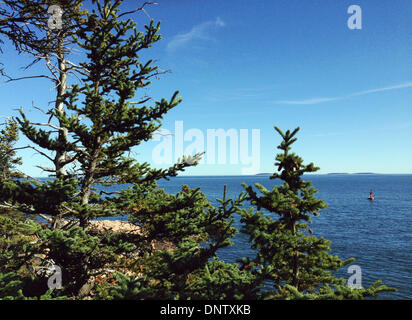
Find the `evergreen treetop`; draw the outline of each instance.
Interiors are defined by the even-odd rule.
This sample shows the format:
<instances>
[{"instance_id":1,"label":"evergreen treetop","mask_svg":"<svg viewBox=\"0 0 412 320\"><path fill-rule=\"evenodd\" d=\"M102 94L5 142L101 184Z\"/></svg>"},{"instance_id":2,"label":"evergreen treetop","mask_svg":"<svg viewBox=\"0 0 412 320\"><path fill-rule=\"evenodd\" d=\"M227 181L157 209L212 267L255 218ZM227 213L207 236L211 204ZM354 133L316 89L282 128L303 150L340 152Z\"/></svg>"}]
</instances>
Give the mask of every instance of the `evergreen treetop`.
<instances>
[{"instance_id":1,"label":"evergreen treetop","mask_svg":"<svg viewBox=\"0 0 412 320\"><path fill-rule=\"evenodd\" d=\"M243 233L247 234L253 249L257 250L256 256L252 259L248 258L241 259L241 269L247 269L265 288L262 297L286 299L296 298L319 299L337 299L376 296L377 292L394 290L383 285L379 287L379 281L367 289L362 288L354 291L346 285L344 279L338 278L333 274L341 268L353 262L354 258L343 260L330 254L330 242L322 237L318 238L312 235L313 231L310 228L311 216L318 216L321 210L327 208L327 203L314 197L317 191L310 182L303 179L303 174L315 172L319 169L312 163L303 165L303 159L291 151L291 145L298 139L294 136L299 132L299 127L292 131L288 130L284 132L277 127L274 127L283 139L278 147L281 151L276 157L276 163L277 171L269 178L281 180L282 184L276 185L270 190L259 184L254 184L262 196L256 192L252 186L243 185L250 203L258 209L255 213L253 208L240 210Z\"/></svg>"}]
</instances>

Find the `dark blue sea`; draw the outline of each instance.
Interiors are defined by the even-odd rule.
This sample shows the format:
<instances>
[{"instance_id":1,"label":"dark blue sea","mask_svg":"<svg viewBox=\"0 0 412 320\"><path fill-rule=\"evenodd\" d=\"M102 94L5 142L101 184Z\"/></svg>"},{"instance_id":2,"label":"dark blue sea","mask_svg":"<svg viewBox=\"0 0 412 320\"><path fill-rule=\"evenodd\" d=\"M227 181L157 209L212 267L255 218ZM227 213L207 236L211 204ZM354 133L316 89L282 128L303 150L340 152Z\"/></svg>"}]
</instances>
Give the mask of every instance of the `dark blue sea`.
<instances>
[{"instance_id":1,"label":"dark blue sea","mask_svg":"<svg viewBox=\"0 0 412 320\"><path fill-rule=\"evenodd\" d=\"M329 207L321 212L320 216L312 218L313 235L326 238L331 241L332 254L337 255L343 259L356 258L355 264L361 267L362 275L362 286L368 286L379 279L386 285L398 288L397 292L382 293L377 298L382 299L412 299L412 175L344 174L334 175L314 175L306 176L306 180L311 180L318 191L317 198L323 200L328 203ZM266 176L258 176L205 176L177 177L167 181L161 180L158 185L171 193L178 193L183 183L193 188L200 187L211 203L217 205L216 198L222 198L224 185L227 184L227 197L236 197L243 189L241 182L249 184L259 183L270 189L278 182ZM246 236L239 233L234 239L234 246L219 252L219 257L228 262L234 262L240 257L251 254ZM347 279L351 276L346 269L340 271L338 275ZM367 198L371 188L375 194L375 200L370 202Z\"/></svg>"}]
</instances>

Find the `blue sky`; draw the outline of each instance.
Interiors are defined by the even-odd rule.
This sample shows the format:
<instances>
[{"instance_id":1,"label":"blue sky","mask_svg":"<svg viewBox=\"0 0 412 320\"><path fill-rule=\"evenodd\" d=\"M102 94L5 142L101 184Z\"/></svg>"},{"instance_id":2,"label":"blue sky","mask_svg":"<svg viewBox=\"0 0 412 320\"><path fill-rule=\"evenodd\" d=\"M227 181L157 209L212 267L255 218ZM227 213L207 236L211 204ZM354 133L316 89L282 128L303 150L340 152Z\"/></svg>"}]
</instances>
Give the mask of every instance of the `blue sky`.
<instances>
[{"instance_id":1,"label":"blue sky","mask_svg":"<svg viewBox=\"0 0 412 320\"><path fill-rule=\"evenodd\" d=\"M174 133L176 121L183 121L184 131L194 128L206 134L208 129L248 129L250 143L252 129L260 129L260 172L272 172L279 137L273 128L274 124L285 130L301 127L294 150L307 162L313 162L322 169L318 173L340 172L412 173L412 19L412 2L408 0L320 1L283 0L278 1L158 0L158 5L146 7L146 11L153 19L161 21L162 40L142 55L142 59L154 58L161 69L172 70L143 92L157 99L169 97L178 89L184 101L166 116L163 127ZM14 108L23 107L36 121L44 118L31 105L45 106L53 97L52 85L46 80L27 80L19 82L0 84L0 116L15 114ZM241 174L243 165L234 165L229 163L224 164L203 164L188 170L186 175ZM29 61L23 56L17 56L7 45L0 60L5 63L7 71L18 73L18 67ZM32 151L21 152L25 162L23 170L33 175L44 175L34 164L48 164ZM352 30L347 27L348 7L355 4L362 8L362 30ZM152 151L160 142L152 141L136 149L134 154L139 161L153 162ZM150 19L144 14L140 12L134 16L140 27ZM126 1L125 9L131 9L136 1ZM25 145L27 141L23 140L18 144Z\"/></svg>"}]
</instances>

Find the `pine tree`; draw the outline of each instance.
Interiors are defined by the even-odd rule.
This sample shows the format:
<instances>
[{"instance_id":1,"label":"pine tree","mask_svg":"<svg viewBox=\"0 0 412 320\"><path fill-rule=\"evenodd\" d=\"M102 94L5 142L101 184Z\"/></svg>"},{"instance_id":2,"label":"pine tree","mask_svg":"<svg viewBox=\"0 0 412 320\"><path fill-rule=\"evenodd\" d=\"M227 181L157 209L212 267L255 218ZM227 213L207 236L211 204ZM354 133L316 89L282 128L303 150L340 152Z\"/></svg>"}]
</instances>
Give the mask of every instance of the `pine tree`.
<instances>
[{"instance_id":1,"label":"pine tree","mask_svg":"<svg viewBox=\"0 0 412 320\"><path fill-rule=\"evenodd\" d=\"M139 183L175 175L190 164L183 162L164 170L155 170L150 168L147 163L139 164L125 155L134 147L151 138L153 133L160 128L160 121L166 112L178 105L181 101L176 91L170 100L163 99L150 107L143 104L151 99L144 98L136 102L129 100L135 96L136 90L150 85L150 79L158 75L157 67L151 66L151 59L145 63L139 62L139 52L149 47L160 39L158 23L156 27L152 21L146 28L145 34L137 31L135 22L130 19L121 21L119 11L121 1L100 3L96 1L96 12L86 16L84 25L79 27L74 37L77 44L87 55L87 60L79 64L84 71L81 85L74 83L61 99L69 113L63 112L57 108L51 111L52 115L57 118L61 126L55 128L59 131L66 131L69 138L65 141L52 137L50 132L36 127L21 113L20 123L22 132L33 142L43 148L53 151L65 151L69 163L78 166L71 174L60 178L77 177L80 191L72 206L68 206L64 216L75 216L80 219L81 225L85 227L89 218L97 214L102 216L102 207L90 206L89 202L95 205L101 203L102 195L93 191L93 185L99 183L109 184L114 183ZM113 207L107 207L104 214L116 215L122 213Z\"/></svg>"},{"instance_id":2,"label":"pine tree","mask_svg":"<svg viewBox=\"0 0 412 320\"><path fill-rule=\"evenodd\" d=\"M36 145L36 151L40 148L65 155L65 165L71 165L67 174L56 174L56 179L44 182L26 181L15 181L16 187L8 189L6 193L14 197L13 202L26 205L29 213L41 214L67 219L66 224L59 230L46 230L37 234L44 249L48 249L48 257L67 270L66 284L62 294L79 295L87 281L95 270L110 262L114 263L118 254L125 254L130 247L137 249L142 247L140 239L121 239L115 244L113 236L92 234L87 228L89 220L94 217L115 216L129 214L134 205L129 200L139 195L142 187L147 187L157 180L174 176L187 167L196 164L200 155L186 157L168 169L153 169L146 163L139 163L129 155L133 148L150 139L159 128L164 115L181 102L176 91L169 101L165 99L155 102L153 106L146 105L151 99L144 97L137 101L130 101L140 89L149 85L152 78L161 74L151 60L142 63L139 58L140 51L150 47L160 39L159 31L160 25L152 21L145 28L145 32L138 32L134 20L122 18L131 12L120 13L121 1L94 2L94 11L84 15L84 24L78 26L74 41L85 54L86 59L77 65L82 71L82 82L72 84L57 100L65 106L64 111L56 107L48 112L59 122L55 125L47 122L52 131L42 129L43 125L32 123L22 110L18 119L22 133ZM120 193L97 192L95 186L99 184L106 186L129 183L134 186ZM67 133L67 139L56 137L53 130ZM195 200L189 200L184 204L190 208ZM194 217L187 224L194 224L198 218ZM53 158L42 152L53 163Z\"/></svg>"},{"instance_id":3,"label":"pine tree","mask_svg":"<svg viewBox=\"0 0 412 320\"><path fill-rule=\"evenodd\" d=\"M66 59L71 52L70 48L73 44L72 35L76 30L78 26L84 23L83 16L87 11L82 9L82 1L78 0L67 1L31 0L5 0L3 5L0 9L0 35L7 37L14 45L18 52L28 54L33 61L24 68L28 71L36 63L43 61L50 74L30 75L15 78L9 75L4 69L0 70L2 75L8 78L7 82L38 78L45 78L51 80L56 91L56 96L54 109L65 112L64 106L61 99L67 88L67 81L68 75L81 73L77 65ZM31 144L22 148L30 148L53 161L53 168L39 168L52 173L60 179L66 175L66 165L71 162L64 149L54 149L55 155L49 155ZM52 217L52 224L55 229L62 226L61 208L56 207L56 212ZM67 130L63 128L56 133L61 144L67 143ZM54 128L52 115L46 123L40 125ZM44 110L36 107L48 116L51 114L50 110ZM24 210L19 204L14 204L17 209ZM22 187L14 184L14 189ZM33 180L34 185L39 183ZM4 43L1 37L0 43Z\"/></svg>"},{"instance_id":4,"label":"pine tree","mask_svg":"<svg viewBox=\"0 0 412 320\"><path fill-rule=\"evenodd\" d=\"M4 179L21 176L16 170L16 166L22 164L21 157L17 157L17 152L14 147L18 139L18 127L16 123L12 120L8 120L5 124L5 128L0 130L0 179Z\"/></svg>"},{"instance_id":5,"label":"pine tree","mask_svg":"<svg viewBox=\"0 0 412 320\"><path fill-rule=\"evenodd\" d=\"M337 270L353 262L353 258L344 261L330 254L330 241L313 236L309 225L313 216L318 216L321 210L327 208L327 203L314 197L317 191L313 186L311 182L303 179L303 174L315 172L319 169L312 162L305 166L301 157L291 151L291 145L297 140L295 136L299 130L299 126L292 132L288 130L285 133L275 126L276 131L281 135L282 141L278 147L281 151L276 157L276 163L277 171L269 178L282 180L282 184L274 186L271 191L259 184L254 184L262 196L256 192L252 186L243 185L250 203L258 209L255 213L253 208L240 210L243 233L247 234L253 249L258 250L254 259L246 258L241 259L241 269L250 270L251 274L266 288L262 293L262 297L284 299L296 298L303 299L322 299L363 298L367 296L373 296L382 291L389 291L394 290L378 283L367 289L350 289L345 283L344 279L337 278L334 274Z\"/></svg>"}]
</instances>

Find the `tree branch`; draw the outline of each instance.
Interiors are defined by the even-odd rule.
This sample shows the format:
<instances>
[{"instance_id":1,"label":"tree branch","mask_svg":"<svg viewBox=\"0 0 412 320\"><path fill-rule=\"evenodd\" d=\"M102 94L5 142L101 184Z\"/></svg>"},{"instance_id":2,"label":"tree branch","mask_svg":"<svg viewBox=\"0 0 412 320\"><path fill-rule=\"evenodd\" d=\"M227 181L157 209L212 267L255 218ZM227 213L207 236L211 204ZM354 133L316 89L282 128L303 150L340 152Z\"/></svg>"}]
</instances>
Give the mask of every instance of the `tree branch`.
<instances>
[{"instance_id":1,"label":"tree branch","mask_svg":"<svg viewBox=\"0 0 412 320\"><path fill-rule=\"evenodd\" d=\"M11 149L12 151L25 149L30 148L34 150L48 159L53 162L55 161L49 156L43 152L32 146L26 146L24 147L19 147Z\"/></svg>"},{"instance_id":2,"label":"tree branch","mask_svg":"<svg viewBox=\"0 0 412 320\"><path fill-rule=\"evenodd\" d=\"M119 18L125 15L134 13L138 11L143 11L151 20L151 18L145 10L144 7L147 5L156 5L159 3L151 1L145 1L142 6L134 10L128 11L123 13L119 15L118 14L118 19Z\"/></svg>"},{"instance_id":3,"label":"tree branch","mask_svg":"<svg viewBox=\"0 0 412 320\"><path fill-rule=\"evenodd\" d=\"M40 78L46 78L50 80L54 81L56 80L51 77L46 75L44 75L28 76L16 78L13 78L5 74L3 75L8 78L7 83L13 81L23 80L27 79Z\"/></svg>"}]
</instances>

